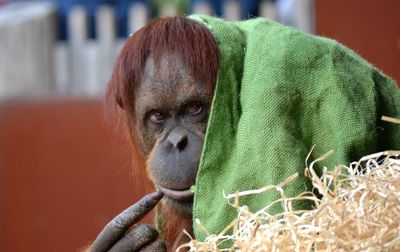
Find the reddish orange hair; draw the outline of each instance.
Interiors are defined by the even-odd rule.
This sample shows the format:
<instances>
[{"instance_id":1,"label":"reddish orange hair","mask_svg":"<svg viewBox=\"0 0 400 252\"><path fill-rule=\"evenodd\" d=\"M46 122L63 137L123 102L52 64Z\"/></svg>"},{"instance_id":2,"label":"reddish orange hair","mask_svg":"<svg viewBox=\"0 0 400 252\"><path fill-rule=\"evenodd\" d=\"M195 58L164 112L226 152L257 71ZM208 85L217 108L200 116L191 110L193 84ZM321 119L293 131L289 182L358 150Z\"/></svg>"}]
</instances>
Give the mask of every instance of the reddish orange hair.
<instances>
[{"instance_id":1,"label":"reddish orange hair","mask_svg":"<svg viewBox=\"0 0 400 252\"><path fill-rule=\"evenodd\" d=\"M201 83L200 88L204 88L212 94L214 90L220 62L220 55L219 48L213 36L206 26L187 18L179 16L159 19L152 21L137 32L127 40L118 57L110 80L108 85L105 102L106 110L109 117L120 122L125 122L124 125L128 127L130 142L132 146L133 172L136 179L146 180L147 178L144 167L145 165L144 158L137 144L136 139L134 105L135 107L135 93L140 82L146 61L151 56L156 63L156 67L162 56L173 54L180 56L183 62L193 77ZM180 216L169 211L166 207L162 208L167 221L164 232L166 241L170 248L177 244L173 239L182 239L177 237L181 233L182 227L191 232L191 218Z\"/></svg>"},{"instance_id":2,"label":"reddish orange hair","mask_svg":"<svg viewBox=\"0 0 400 252\"><path fill-rule=\"evenodd\" d=\"M219 48L214 38L209 30L204 25L184 17L178 16L153 20L148 24L135 33L132 37L128 38L117 59L113 73L107 89L106 100L108 107L112 109L115 105L115 101L126 110L133 114L134 102L134 96L136 88L140 81L145 63L148 57L152 56L156 64L164 54L175 54L179 55L194 78L203 82L205 86L203 88L213 91L216 81L217 74L219 66Z\"/></svg>"}]
</instances>

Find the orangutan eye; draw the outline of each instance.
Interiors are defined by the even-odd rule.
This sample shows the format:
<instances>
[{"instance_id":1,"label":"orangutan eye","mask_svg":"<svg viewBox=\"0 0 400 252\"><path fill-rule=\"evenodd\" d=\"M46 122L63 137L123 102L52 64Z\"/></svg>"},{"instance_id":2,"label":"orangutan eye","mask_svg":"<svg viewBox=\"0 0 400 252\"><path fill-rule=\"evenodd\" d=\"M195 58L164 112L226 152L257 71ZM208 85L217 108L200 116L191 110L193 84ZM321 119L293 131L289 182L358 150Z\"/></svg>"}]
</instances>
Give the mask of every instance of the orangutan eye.
<instances>
[{"instance_id":1,"label":"orangutan eye","mask_svg":"<svg viewBox=\"0 0 400 252\"><path fill-rule=\"evenodd\" d=\"M152 122L158 124L160 124L164 122L166 118L164 114L158 111L152 111L149 116L149 117L151 121Z\"/></svg>"},{"instance_id":2,"label":"orangutan eye","mask_svg":"<svg viewBox=\"0 0 400 252\"><path fill-rule=\"evenodd\" d=\"M202 104L198 103L191 103L187 106L186 110L186 113L189 115L194 116L200 114L203 110L203 108Z\"/></svg>"}]
</instances>

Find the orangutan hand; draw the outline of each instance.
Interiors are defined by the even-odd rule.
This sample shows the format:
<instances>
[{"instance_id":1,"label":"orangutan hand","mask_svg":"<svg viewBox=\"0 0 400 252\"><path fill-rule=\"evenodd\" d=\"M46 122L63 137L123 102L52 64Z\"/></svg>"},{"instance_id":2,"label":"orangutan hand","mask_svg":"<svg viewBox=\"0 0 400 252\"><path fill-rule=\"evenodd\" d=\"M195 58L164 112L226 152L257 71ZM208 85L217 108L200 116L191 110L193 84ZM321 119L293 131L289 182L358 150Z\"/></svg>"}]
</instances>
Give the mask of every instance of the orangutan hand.
<instances>
[{"instance_id":1,"label":"orangutan hand","mask_svg":"<svg viewBox=\"0 0 400 252\"><path fill-rule=\"evenodd\" d=\"M130 228L139 221L150 211L156 206L163 196L162 192L155 192L145 196L139 201L125 210L115 217L112 221L107 224L97 237L89 250L92 252L101 252L110 251L114 252L131 251L148 251L163 252L167 251L165 242L160 239L158 231L153 226L146 224L137 225L132 228Z\"/></svg>"}]
</instances>

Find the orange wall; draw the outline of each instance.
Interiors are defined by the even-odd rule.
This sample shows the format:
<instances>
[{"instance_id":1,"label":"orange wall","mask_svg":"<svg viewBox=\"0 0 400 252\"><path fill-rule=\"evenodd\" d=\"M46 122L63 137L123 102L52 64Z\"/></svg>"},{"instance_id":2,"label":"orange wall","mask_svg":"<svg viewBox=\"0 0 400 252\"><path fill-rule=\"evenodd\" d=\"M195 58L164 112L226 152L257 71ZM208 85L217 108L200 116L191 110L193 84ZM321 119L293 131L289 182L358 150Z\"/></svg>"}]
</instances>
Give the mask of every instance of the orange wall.
<instances>
[{"instance_id":1,"label":"orange wall","mask_svg":"<svg viewBox=\"0 0 400 252\"><path fill-rule=\"evenodd\" d=\"M373 1L357 0L316 0L316 33L325 36L333 38L350 47L388 75L394 78L400 85L400 1L396 0Z\"/></svg>"},{"instance_id":2,"label":"orange wall","mask_svg":"<svg viewBox=\"0 0 400 252\"><path fill-rule=\"evenodd\" d=\"M130 171L130 162L128 150L121 139L111 133L104 121L101 102L95 100L54 100L46 102L32 101L24 101L0 104L0 251L75 251L93 239L108 220L144 195L144 182L133 178Z\"/></svg>"}]
</instances>

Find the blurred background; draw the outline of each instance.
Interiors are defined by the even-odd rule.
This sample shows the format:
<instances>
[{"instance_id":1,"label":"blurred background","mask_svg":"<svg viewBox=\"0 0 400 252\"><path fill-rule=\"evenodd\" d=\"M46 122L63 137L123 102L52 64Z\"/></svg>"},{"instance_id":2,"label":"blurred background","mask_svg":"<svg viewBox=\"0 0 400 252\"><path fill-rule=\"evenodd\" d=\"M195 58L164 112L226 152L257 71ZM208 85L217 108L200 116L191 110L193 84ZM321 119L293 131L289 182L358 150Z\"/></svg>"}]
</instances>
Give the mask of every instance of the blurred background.
<instances>
[{"instance_id":1,"label":"blurred background","mask_svg":"<svg viewBox=\"0 0 400 252\"><path fill-rule=\"evenodd\" d=\"M238 20L261 16L295 27L306 32L336 39L354 50L400 83L400 0L373 1L353 0L177 0L96 0L20 1L0 0L0 251L76 251L87 244L113 216L140 198L149 184L130 172L132 165L130 151L122 134L113 130L105 120L102 104L102 97L118 52L129 34L133 33L153 18L180 14L201 13L219 16L229 20ZM152 221L150 216L145 221Z\"/></svg>"}]
</instances>

